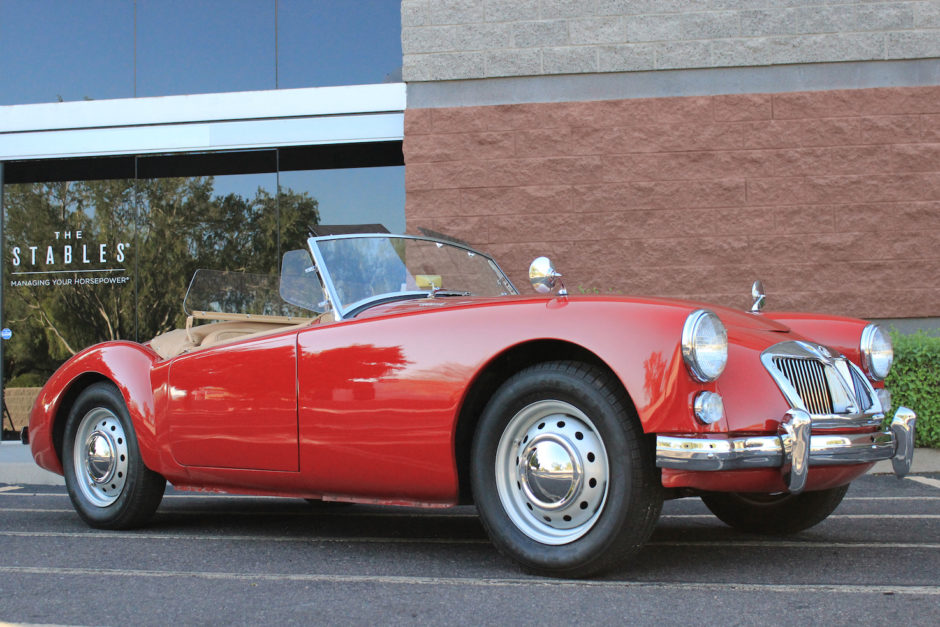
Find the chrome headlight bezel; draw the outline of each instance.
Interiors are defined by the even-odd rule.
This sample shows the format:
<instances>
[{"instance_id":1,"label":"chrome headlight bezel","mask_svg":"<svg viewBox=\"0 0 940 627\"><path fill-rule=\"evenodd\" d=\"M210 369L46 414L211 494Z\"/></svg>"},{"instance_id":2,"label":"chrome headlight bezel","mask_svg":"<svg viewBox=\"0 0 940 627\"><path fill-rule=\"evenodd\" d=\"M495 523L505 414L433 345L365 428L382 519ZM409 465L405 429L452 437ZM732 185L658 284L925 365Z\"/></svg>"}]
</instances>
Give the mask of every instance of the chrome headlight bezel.
<instances>
[{"instance_id":1,"label":"chrome headlight bezel","mask_svg":"<svg viewBox=\"0 0 940 627\"><path fill-rule=\"evenodd\" d=\"M863 368L872 379L880 381L885 379L889 373L893 364L893 344L889 334L880 325L873 323L867 325L862 332L860 343L860 351Z\"/></svg>"},{"instance_id":2,"label":"chrome headlight bezel","mask_svg":"<svg viewBox=\"0 0 940 627\"><path fill-rule=\"evenodd\" d=\"M727 363L728 351L727 331L720 319L714 312L706 309L700 309L689 314L683 326L681 343L683 358L689 371L696 380L705 383L716 380L723 372Z\"/></svg>"}]
</instances>

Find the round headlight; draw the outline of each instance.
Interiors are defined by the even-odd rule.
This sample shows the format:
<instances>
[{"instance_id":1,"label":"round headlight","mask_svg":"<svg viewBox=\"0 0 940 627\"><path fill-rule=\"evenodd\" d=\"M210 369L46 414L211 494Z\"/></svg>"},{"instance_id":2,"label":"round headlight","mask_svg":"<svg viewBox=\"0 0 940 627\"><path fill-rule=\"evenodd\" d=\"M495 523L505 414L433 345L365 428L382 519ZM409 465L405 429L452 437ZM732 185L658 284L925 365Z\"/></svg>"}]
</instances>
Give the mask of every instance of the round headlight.
<instances>
[{"instance_id":1,"label":"round headlight","mask_svg":"<svg viewBox=\"0 0 940 627\"><path fill-rule=\"evenodd\" d=\"M889 334L876 324L869 324L864 329L861 336L860 349L863 365L871 377L877 380L882 380L889 374L893 361L893 347Z\"/></svg>"},{"instance_id":2,"label":"round headlight","mask_svg":"<svg viewBox=\"0 0 940 627\"><path fill-rule=\"evenodd\" d=\"M727 362L728 350L727 333L724 326L716 314L708 310L695 310L689 315L684 324L682 335L682 351L684 360L691 374L698 380L702 382L708 382L717 379L723 371Z\"/></svg>"}]
</instances>

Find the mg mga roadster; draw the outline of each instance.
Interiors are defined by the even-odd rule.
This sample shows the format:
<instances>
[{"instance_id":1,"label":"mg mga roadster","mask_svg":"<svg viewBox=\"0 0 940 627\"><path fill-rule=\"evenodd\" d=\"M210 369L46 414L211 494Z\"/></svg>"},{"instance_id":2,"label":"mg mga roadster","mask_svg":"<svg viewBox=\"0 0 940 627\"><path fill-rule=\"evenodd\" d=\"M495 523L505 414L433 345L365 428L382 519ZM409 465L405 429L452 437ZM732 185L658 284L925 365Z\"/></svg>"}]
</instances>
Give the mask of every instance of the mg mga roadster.
<instances>
[{"instance_id":1,"label":"mg mga roadster","mask_svg":"<svg viewBox=\"0 0 940 627\"><path fill-rule=\"evenodd\" d=\"M285 253L280 277L198 271L185 298L186 325L145 342L113 341L90 347L63 364L43 388L32 411L28 435L38 465L63 475L78 516L95 528L123 529L144 525L156 511L168 481L178 489L296 497L313 500L439 507L473 503L495 547L534 573L576 578L614 568L636 553L654 530L664 499L698 496L719 519L740 530L776 534L793 533L817 524L836 509L851 482L880 460L892 460L896 475L909 472L916 415L902 406L886 421L890 398L882 383L894 360L890 338L879 326L843 317L762 311L759 284L751 312L664 298L568 296L548 258L538 258L529 269L535 294L521 295L493 259L460 243L427 237L363 234L310 237L305 248Z\"/></svg>"}]
</instances>

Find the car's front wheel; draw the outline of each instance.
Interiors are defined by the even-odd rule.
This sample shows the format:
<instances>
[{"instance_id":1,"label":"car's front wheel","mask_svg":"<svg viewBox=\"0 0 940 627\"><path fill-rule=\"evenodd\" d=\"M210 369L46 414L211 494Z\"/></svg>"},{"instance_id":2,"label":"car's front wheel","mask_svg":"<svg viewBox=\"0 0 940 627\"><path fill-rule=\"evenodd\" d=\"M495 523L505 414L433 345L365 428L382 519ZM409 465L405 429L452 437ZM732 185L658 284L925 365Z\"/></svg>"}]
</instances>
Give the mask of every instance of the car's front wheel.
<instances>
[{"instance_id":1,"label":"car's front wheel","mask_svg":"<svg viewBox=\"0 0 940 627\"><path fill-rule=\"evenodd\" d=\"M483 413L474 438L471 466L471 482L475 501L485 527L497 548L529 569L544 575L575 577L590 575L613 567L637 551L651 534L662 507L662 495L656 477L652 449L619 385L608 374L592 366L576 362L546 362L525 369L506 381L493 396Z\"/></svg>"},{"instance_id":2,"label":"car's front wheel","mask_svg":"<svg viewBox=\"0 0 940 627\"><path fill-rule=\"evenodd\" d=\"M702 495L702 500L711 512L721 520L730 526L740 530L749 532L782 535L795 533L811 527L821 522L833 512L841 502L849 486L847 485L825 490L805 492L799 494L713 493Z\"/></svg>"},{"instance_id":3,"label":"car's front wheel","mask_svg":"<svg viewBox=\"0 0 940 627\"><path fill-rule=\"evenodd\" d=\"M68 493L77 513L93 528L124 529L140 526L150 519L162 499L166 482L163 477L147 468L142 461L132 423L122 396L112 384L102 382L90 386L79 395L69 414L66 425L63 452L63 465Z\"/></svg>"}]
</instances>

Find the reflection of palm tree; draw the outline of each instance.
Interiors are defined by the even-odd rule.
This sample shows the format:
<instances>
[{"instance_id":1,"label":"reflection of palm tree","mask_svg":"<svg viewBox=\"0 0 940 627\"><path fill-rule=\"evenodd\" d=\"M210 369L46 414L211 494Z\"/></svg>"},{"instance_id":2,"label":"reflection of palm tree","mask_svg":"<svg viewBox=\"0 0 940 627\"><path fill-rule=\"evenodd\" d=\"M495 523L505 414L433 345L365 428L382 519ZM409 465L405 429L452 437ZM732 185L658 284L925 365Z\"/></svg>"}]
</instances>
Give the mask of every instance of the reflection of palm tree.
<instances>
[{"instance_id":1,"label":"reflection of palm tree","mask_svg":"<svg viewBox=\"0 0 940 627\"><path fill-rule=\"evenodd\" d=\"M5 294L3 315L18 322L18 332L5 346L5 376L35 373L44 376L52 373L62 360L94 342L112 339L147 339L181 325L186 321L181 306L189 280L197 268L227 269L259 274L276 273L283 241L295 245L305 241L308 226L319 222L318 202L307 194L279 188L277 195L260 188L252 197L214 195L212 177L194 177L15 184L4 186L5 238L6 246L52 246L59 256L70 241L81 256L81 243L88 243L89 255L105 244L109 253L120 243L127 257L121 266L132 279L123 284L69 285L39 289L10 287ZM74 263L67 265L60 258L47 267L44 254L36 263L18 268L23 271L78 270ZM9 286L11 266L4 265L5 285ZM104 262L79 269L106 268ZM234 298L233 309L248 304ZM278 303L276 282L271 296Z\"/></svg>"},{"instance_id":2,"label":"reflection of palm tree","mask_svg":"<svg viewBox=\"0 0 940 627\"><path fill-rule=\"evenodd\" d=\"M318 388L330 390L354 388L363 384L371 385L386 378L410 364L400 346L379 347L372 344L357 344L351 346L326 350L313 355L311 371L317 373Z\"/></svg>"},{"instance_id":3,"label":"reflection of palm tree","mask_svg":"<svg viewBox=\"0 0 940 627\"><path fill-rule=\"evenodd\" d=\"M664 383L664 376L666 369L666 364L661 352L657 351L644 361L644 391L646 403L649 403L659 392Z\"/></svg>"}]
</instances>

